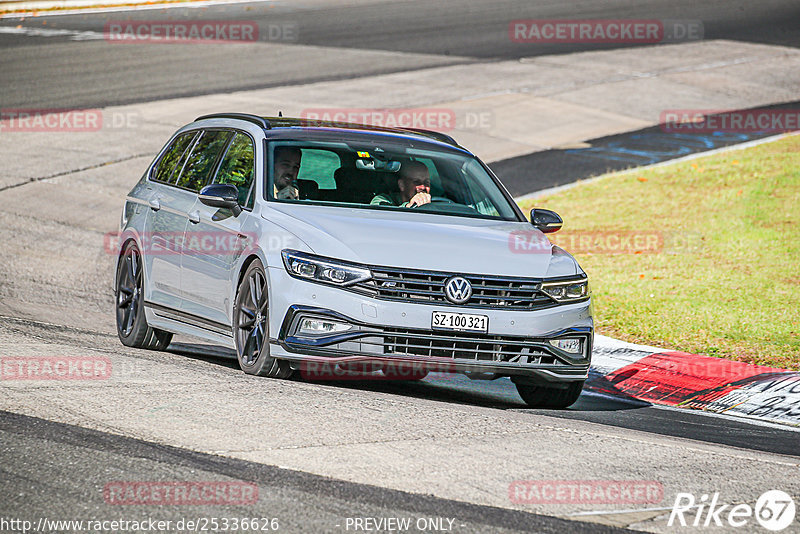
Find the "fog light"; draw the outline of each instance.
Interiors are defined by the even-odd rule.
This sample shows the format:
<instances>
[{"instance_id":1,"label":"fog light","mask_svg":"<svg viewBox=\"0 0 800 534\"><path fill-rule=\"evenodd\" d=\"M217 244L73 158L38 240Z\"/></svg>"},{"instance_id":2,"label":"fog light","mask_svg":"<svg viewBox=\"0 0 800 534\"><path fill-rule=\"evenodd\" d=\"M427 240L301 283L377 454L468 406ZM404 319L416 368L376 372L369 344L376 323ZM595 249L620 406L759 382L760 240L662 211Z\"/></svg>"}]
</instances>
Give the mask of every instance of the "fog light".
<instances>
[{"instance_id":1,"label":"fog light","mask_svg":"<svg viewBox=\"0 0 800 534\"><path fill-rule=\"evenodd\" d=\"M582 339L578 338L564 338L560 339L549 340L549 343L553 346L559 349L572 354L582 354Z\"/></svg>"},{"instance_id":2,"label":"fog light","mask_svg":"<svg viewBox=\"0 0 800 534\"><path fill-rule=\"evenodd\" d=\"M354 327L350 324L326 319L312 318L302 318L298 328L298 333L303 334L316 335L337 333L347 331Z\"/></svg>"}]
</instances>

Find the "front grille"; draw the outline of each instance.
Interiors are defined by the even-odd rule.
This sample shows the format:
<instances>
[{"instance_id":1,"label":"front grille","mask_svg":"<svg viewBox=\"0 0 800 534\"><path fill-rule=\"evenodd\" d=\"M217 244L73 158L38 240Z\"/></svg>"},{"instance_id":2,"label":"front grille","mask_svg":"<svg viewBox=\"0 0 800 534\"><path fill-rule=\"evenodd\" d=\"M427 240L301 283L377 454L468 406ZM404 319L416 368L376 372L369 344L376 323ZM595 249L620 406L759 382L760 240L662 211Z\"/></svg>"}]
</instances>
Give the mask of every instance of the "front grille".
<instances>
[{"instance_id":1,"label":"front grille","mask_svg":"<svg viewBox=\"0 0 800 534\"><path fill-rule=\"evenodd\" d=\"M379 355L404 355L484 361L494 361L561 365L565 363L558 360L554 352L544 341L530 338L475 333L455 332L429 332L386 327L379 332L369 332L358 338L329 345L325 348L346 352Z\"/></svg>"},{"instance_id":2,"label":"front grille","mask_svg":"<svg viewBox=\"0 0 800 534\"><path fill-rule=\"evenodd\" d=\"M446 335L411 333L400 330L387 329L387 334L384 338L385 353L390 354L398 353L419 356L438 357L495 361L508 361L524 356L528 356L528 363L552 364L556 361L555 357L543 351L541 345L537 345L521 338L511 338L481 334L473 334L459 333L455 335Z\"/></svg>"},{"instance_id":3,"label":"front grille","mask_svg":"<svg viewBox=\"0 0 800 534\"><path fill-rule=\"evenodd\" d=\"M373 279L355 285L354 287L376 298L385 300L452 305L444 296L444 283L452 276L461 276L467 279L472 286L473 291L472 298L461 306L525 310L538 309L556 305L555 301L540 291L541 281L533 279L502 277L497 276L420 271L380 267L373 267Z\"/></svg>"}]
</instances>

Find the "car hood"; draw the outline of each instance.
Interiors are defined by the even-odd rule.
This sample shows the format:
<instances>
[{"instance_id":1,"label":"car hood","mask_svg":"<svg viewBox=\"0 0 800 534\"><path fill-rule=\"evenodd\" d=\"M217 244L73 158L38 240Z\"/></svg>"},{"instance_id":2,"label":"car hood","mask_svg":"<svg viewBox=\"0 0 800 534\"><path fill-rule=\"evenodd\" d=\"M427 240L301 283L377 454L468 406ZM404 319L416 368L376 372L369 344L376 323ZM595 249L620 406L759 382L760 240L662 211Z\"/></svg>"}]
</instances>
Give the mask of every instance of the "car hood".
<instances>
[{"instance_id":1,"label":"car hood","mask_svg":"<svg viewBox=\"0 0 800 534\"><path fill-rule=\"evenodd\" d=\"M574 275L582 272L574 259L560 248L550 244L544 235L527 223L491 220L423 213L308 205L272 203L269 209L262 211L262 217L283 227L309 246L312 252L323 256L373 265L474 274L488 274L537 278Z\"/></svg>"}]
</instances>

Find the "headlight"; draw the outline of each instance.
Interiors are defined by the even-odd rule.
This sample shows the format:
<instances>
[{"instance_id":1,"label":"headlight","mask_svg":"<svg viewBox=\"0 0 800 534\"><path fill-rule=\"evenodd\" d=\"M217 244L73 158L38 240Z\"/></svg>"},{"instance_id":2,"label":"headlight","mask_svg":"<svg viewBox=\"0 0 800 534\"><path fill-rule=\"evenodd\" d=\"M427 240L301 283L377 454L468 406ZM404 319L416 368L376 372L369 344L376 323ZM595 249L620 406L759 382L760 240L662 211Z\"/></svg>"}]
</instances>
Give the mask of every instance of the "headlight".
<instances>
[{"instance_id":1,"label":"headlight","mask_svg":"<svg viewBox=\"0 0 800 534\"><path fill-rule=\"evenodd\" d=\"M582 300L588 297L589 291L587 277L575 280L570 280L554 282L546 282L542 284L541 290L546 294L559 302L569 302Z\"/></svg>"},{"instance_id":2,"label":"headlight","mask_svg":"<svg viewBox=\"0 0 800 534\"><path fill-rule=\"evenodd\" d=\"M292 250L282 250L282 256L287 273L296 278L325 283L340 286L349 286L371 278L370 270L359 266Z\"/></svg>"}]
</instances>

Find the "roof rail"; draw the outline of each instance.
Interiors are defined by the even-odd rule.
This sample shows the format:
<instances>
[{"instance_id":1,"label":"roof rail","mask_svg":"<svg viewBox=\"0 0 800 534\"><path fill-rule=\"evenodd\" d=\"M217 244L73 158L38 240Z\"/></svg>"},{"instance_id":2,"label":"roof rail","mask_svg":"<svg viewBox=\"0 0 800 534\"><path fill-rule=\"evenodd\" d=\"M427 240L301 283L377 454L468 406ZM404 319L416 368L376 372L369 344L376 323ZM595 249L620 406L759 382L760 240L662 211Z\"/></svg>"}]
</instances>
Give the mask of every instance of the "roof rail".
<instances>
[{"instance_id":1,"label":"roof rail","mask_svg":"<svg viewBox=\"0 0 800 534\"><path fill-rule=\"evenodd\" d=\"M210 119L231 119L244 120L255 124L265 129L272 129L275 122L275 127L298 126L303 126L307 122L311 122L316 125L323 126L351 128L360 128L372 130L401 133L407 132L425 136L450 145L461 148L454 138L446 134L439 132L425 129L402 127L392 128L378 127L367 125L352 123L346 123L327 121L310 121L303 119L280 117L263 117L251 114L243 113L216 113L201 116L196 118L195 121Z\"/></svg>"},{"instance_id":2,"label":"roof rail","mask_svg":"<svg viewBox=\"0 0 800 534\"><path fill-rule=\"evenodd\" d=\"M439 132L430 130L415 128L402 128L402 129L422 134L430 137L442 142L456 146L461 147L454 138L446 134Z\"/></svg>"},{"instance_id":3,"label":"roof rail","mask_svg":"<svg viewBox=\"0 0 800 534\"><path fill-rule=\"evenodd\" d=\"M424 129L404 127L385 127L363 124L312 119L304 119L288 117L265 117L264 119L271 124L273 128L290 127L326 127L370 130L403 134L413 134L420 135L460 148L462 148L452 136L438 132Z\"/></svg>"},{"instance_id":4,"label":"roof rail","mask_svg":"<svg viewBox=\"0 0 800 534\"><path fill-rule=\"evenodd\" d=\"M265 129L270 129L271 127L270 122L264 118L256 115L243 113L217 113L213 114L205 115L196 118L195 121L218 118L221 119L235 119L244 120L255 124Z\"/></svg>"}]
</instances>

